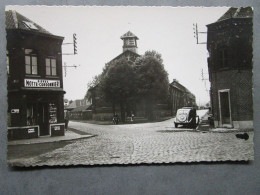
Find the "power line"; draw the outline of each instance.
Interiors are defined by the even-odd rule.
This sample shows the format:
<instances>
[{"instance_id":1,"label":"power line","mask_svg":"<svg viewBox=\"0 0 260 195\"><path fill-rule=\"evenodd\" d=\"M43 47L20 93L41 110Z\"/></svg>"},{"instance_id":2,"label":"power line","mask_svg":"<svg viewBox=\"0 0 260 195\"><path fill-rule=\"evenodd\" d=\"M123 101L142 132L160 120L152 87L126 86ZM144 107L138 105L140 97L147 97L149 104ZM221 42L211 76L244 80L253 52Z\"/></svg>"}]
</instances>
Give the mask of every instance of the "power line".
<instances>
[{"instance_id":1,"label":"power line","mask_svg":"<svg viewBox=\"0 0 260 195\"><path fill-rule=\"evenodd\" d=\"M66 78L67 72L67 68L73 67L72 68L74 67L75 69L81 65L67 65L67 64L65 61L63 66L64 68L64 75Z\"/></svg>"},{"instance_id":2,"label":"power line","mask_svg":"<svg viewBox=\"0 0 260 195\"><path fill-rule=\"evenodd\" d=\"M207 44L207 42L199 42L199 34L205 34L208 32L199 32L198 30L198 26L196 22L195 24L193 24L194 38L196 38L196 43L199 44Z\"/></svg>"}]
</instances>

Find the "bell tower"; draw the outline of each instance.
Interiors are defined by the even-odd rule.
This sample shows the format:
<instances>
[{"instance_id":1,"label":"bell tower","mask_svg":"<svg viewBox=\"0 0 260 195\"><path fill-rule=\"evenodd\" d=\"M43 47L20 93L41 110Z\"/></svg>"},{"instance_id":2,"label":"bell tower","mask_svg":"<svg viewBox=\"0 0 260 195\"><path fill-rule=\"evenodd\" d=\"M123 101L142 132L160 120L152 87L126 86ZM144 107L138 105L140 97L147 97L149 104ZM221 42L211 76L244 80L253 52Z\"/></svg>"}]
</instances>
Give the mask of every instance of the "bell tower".
<instances>
[{"instance_id":1,"label":"bell tower","mask_svg":"<svg viewBox=\"0 0 260 195\"><path fill-rule=\"evenodd\" d=\"M137 53L137 43L138 37L131 32L129 31L120 37L123 41L123 52L125 52L127 50L133 51L133 52Z\"/></svg>"}]
</instances>

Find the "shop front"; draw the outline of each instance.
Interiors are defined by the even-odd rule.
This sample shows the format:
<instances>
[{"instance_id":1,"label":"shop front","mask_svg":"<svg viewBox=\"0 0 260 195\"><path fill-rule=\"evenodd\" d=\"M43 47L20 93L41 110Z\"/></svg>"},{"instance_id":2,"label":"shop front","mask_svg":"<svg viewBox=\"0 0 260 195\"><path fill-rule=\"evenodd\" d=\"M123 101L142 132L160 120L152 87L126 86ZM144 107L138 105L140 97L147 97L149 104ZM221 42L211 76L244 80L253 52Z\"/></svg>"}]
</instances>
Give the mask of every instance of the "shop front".
<instances>
[{"instance_id":1,"label":"shop front","mask_svg":"<svg viewBox=\"0 0 260 195\"><path fill-rule=\"evenodd\" d=\"M30 88L24 88L19 91L10 91L8 95L9 103L9 107L8 111L9 115L8 140L22 139L35 138L42 136L63 136L65 131L63 99L64 91L60 88L36 88L38 89Z\"/></svg>"}]
</instances>

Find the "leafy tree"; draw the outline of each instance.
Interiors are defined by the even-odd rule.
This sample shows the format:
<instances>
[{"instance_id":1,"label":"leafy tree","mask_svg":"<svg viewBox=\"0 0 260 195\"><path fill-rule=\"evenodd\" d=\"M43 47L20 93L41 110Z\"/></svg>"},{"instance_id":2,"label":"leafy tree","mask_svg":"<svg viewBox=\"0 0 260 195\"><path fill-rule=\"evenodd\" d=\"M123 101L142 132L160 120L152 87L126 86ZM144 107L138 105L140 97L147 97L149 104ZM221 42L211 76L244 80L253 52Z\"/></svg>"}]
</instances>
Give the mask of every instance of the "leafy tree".
<instances>
[{"instance_id":1,"label":"leafy tree","mask_svg":"<svg viewBox=\"0 0 260 195\"><path fill-rule=\"evenodd\" d=\"M112 103L113 107L113 113L115 110L115 104L119 103L121 112L121 117L123 122L125 122L125 115L126 107L128 100L136 94L137 90L137 77L133 67L125 58L124 58L117 60L113 61L108 65L106 65L104 69L102 74L102 78L100 84L101 89L103 92L106 100Z\"/></svg>"},{"instance_id":2,"label":"leafy tree","mask_svg":"<svg viewBox=\"0 0 260 195\"><path fill-rule=\"evenodd\" d=\"M146 113L149 120L154 120L153 113L153 108L155 104L159 101L166 101L168 97L168 87L169 89L168 73L165 71L162 59L160 54L155 51L149 51L145 53L145 55L137 59L136 63L138 68L136 69L138 77L138 95L143 101L145 103Z\"/></svg>"},{"instance_id":3,"label":"leafy tree","mask_svg":"<svg viewBox=\"0 0 260 195\"><path fill-rule=\"evenodd\" d=\"M88 89L86 94L85 97L89 102L91 98L91 90L89 90L95 87L100 83L102 78L102 74L100 74L95 76L94 76L90 82L88 82L87 87Z\"/></svg>"}]
</instances>

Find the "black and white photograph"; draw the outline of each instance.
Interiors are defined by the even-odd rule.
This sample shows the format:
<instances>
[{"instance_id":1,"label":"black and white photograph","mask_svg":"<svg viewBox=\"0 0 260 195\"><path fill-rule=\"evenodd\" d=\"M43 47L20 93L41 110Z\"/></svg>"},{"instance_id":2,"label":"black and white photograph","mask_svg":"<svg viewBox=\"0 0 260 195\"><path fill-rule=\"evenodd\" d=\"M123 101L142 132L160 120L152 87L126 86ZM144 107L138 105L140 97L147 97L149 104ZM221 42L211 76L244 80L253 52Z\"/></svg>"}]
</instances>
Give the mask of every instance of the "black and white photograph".
<instances>
[{"instance_id":1,"label":"black and white photograph","mask_svg":"<svg viewBox=\"0 0 260 195\"><path fill-rule=\"evenodd\" d=\"M8 101L7 126L8 138L7 155L8 165L18 167L85 165L124 165L235 161L254 161L253 96L253 7L191 7L85 6L5 6L6 41L6 65Z\"/></svg>"}]
</instances>

